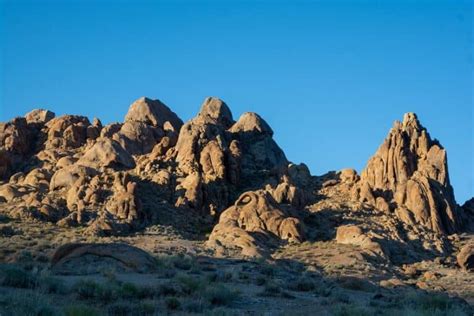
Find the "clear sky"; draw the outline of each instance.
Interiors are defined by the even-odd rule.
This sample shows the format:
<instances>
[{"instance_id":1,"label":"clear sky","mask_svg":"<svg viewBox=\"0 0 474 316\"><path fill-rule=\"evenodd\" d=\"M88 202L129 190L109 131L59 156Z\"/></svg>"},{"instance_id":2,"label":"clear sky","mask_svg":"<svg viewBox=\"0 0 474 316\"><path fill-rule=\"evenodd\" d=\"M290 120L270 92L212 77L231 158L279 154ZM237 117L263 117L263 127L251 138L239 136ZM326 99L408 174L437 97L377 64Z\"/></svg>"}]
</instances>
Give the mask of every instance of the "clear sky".
<instances>
[{"instance_id":1,"label":"clear sky","mask_svg":"<svg viewBox=\"0 0 474 316\"><path fill-rule=\"evenodd\" d=\"M433 137L439 139L448 152L451 179L459 204L474 195L473 116L473 14L472 1L258 1L217 1L213 2L195 1L142 2L138 1L10 1L0 0L0 121L5 121L39 107L45 107L59 114L70 113L98 117L104 122L122 121L130 103L141 96L161 99L184 120L195 116L205 96L219 96L230 106L236 119L244 111L254 111L263 116L274 129L276 140L293 162L306 162L314 175L351 166L359 171L382 142L394 120L403 118L403 112L416 112Z\"/></svg>"}]
</instances>

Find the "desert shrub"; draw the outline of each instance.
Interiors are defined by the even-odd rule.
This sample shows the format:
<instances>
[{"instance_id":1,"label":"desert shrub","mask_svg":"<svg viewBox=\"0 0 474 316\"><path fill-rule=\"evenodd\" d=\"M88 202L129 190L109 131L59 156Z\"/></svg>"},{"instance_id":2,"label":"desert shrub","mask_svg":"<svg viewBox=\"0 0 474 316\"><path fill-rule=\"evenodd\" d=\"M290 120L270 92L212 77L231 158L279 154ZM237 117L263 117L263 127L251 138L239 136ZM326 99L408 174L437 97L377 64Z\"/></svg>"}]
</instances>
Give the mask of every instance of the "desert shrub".
<instances>
[{"instance_id":1,"label":"desert shrub","mask_svg":"<svg viewBox=\"0 0 474 316\"><path fill-rule=\"evenodd\" d=\"M324 282L321 284L318 285L320 286L315 287L314 292L316 294L323 297L327 297L331 295L335 289L334 284Z\"/></svg>"},{"instance_id":2,"label":"desert shrub","mask_svg":"<svg viewBox=\"0 0 474 316\"><path fill-rule=\"evenodd\" d=\"M180 291L179 290L178 285L172 282L166 282L160 285L159 284L157 291L159 296L174 296L178 295Z\"/></svg>"},{"instance_id":3,"label":"desert shrub","mask_svg":"<svg viewBox=\"0 0 474 316\"><path fill-rule=\"evenodd\" d=\"M263 263L261 263L259 267L260 273L266 276L272 277L275 276L276 272L276 268L272 265L265 262Z\"/></svg>"},{"instance_id":4,"label":"desert shrub","mask_svg":"<svg viewBox=\"0 0 474 316\"><path fill-rule=\"evenodd\" d=\"M341 279L340 286L344 288L352 290L357 291L374 292L375 288L371 283L365 280L359 278L353 277L349 278L346 278L342 280Z\"/></svg>"},{"instance_id":5,"label":"desert shrub","mask_svg":"<svg viewBox=\"0 0 474 316\"><path fill-rule=\"evenodd\" d=\"M38 282L38 284L41 290L47 293L64 294L67 292L67 289L64 282L60 279L54 277L48 276L44 276L46 277L41 277Z\"/></svg>"},{"instance_id":6,"label":"desert shrub","mask_svg":"<svg viewBox=\"0 0 474 316\"><path fill-rule=\"evenodd\" d=\"M227 271L223 272L224 271L216 271L218 272L209 273L207 277L210 283L211 282L228 282L232 280L233 279L233 275L231 272Z\"/></svg>"},{"instance_id":7,"label":"desert shrub","mask_svg":"<svg viewBox=\"0 0 474 316\"><path fill-rule=\"evenodd\" d=\"M124 283L120 286L118 296L120 296L122 298L135 298L140 296L140 291L138 287L135 284L127 282L125 283Z\"/></svg>"},{"instance_id":8,"label":"desert shrub","mask_svg":"<svg viewBox=\"0 0 474 316\"><path fill-rule=\"evenodd\" d=\"M168 297L165 301L166 308L169 310L177 310L181 307L181 303L179 299L175 297Z\"/></svg>"},{"instance_id":9,"label":"desert shrub","mask_svg":"<svg viewBox=\"0 0 474 316\"><path fill-rule=\"evenodd\" d=\"M116 287L108 283L100 285L97 289L96 295L96 299L100 300L102 302L106 302L104 303L110 302L115 299L117 298L117 291Z\"/></svg>"},{"instance_id":10,"label":"desert shrub","mask_svg":"<svg viewBox=\"0 0 474 316\"><path fill-rule=\"evenodd\" d=\"M17 258L17 262L20 263L26 264L30 263L31 264L33 260L33 257L30 251L26 250L21 250L18 254Z\"/></svg>"},{"instance_id":11,"label":"desert shrub","mask_svg":"<svg viewBox=\"0 0 474 316\"><path fill-rule=\"evenodd\" d=\"M1 272L3 278L1 281L1 285L9 287L20 288L32 288L36 287L37 283L37 278L29 272L17 267L13 267L9 266L2 269Z\"/></svg>"},{"instance_id":12,"label":"desert shrub","mask_svg":"<svg viewBox=\"0 0 474 316\"><path fill-rule=\"evenodd\" d=\"M5 225L5 226L0 227L0 236L5 237L9 237L13 236L17 234L17 232L13 227L9 225Z\"/></svg>"},{"instance_id":13,"label":"desert shrub","mask_svg":"<svg viewBox=\"0 0 474 316\"><path fill-rule=\"evenodd\" d=\"M92 280L81 280L74 286L74 290L77 294L80 300L81 299L92 299L95 297L99 287L99 284Z\"/></svg>"},{"instance_id":14,"label":"desert shrub","mask_svg":"<svg viewBox=\"0 0 474 316\"><path fill-rule=\"evenodd\" d=\"M260 275L261 276L257 276L255 280L255 284L258 286L262 286L268 282L268 278L264 276Z\"/></svg>"},{"instance_id":15,"label":"desert shrub","mask_svg":"<svg viewBox=\"0 0 474 316\"><path fill-rule=\"evenodd\" d=\"M138 286L130 282L126 282L116 286L116 296L120 298L131 299L138 299L153 298L157 292L156 288L149 286Z\"/></svg>"},{"instance_id":16,"label":"desert shrub","mask_svg":"<svg viewBox=\"0 0 474 316\"><path fill-rule=\"evenodd\" d=\"M288 289L295 291L299 291L304 292L313 291L316 287L313 281L306 278L298 278L300 279L295 279L288 282L287 287L288 285Z\"/></svg>"},{"instance_id":17,"label":"desert shrub","mask_svg":"<svg viewBox=\"0 0 474 316\"><path fill-rule=\"evenodd\" d=\"M191 277L187 275L179 275L176 279L177 281L180 286L181 291L183 294L190 295L201 289L205 287L207 285L200 278L196 277Z\"/></svg>"},{"instance_id":18,"label":"desert shrub","mask_svg":"<svg viewBox=\"0 0 474 316\"><path fill-rule=\"evenodd\" d=\"M349 295L343 291L339 289L337 289L331 293L334 300L336 302L349 304L351 301L351 299Z\"/></svg>"},{"instance_id":19,"label":"desert shrub","mask_svg":"<svg viewBox=\"0 0 474 316\"><path fill-rule=\"evenodd\" d=\"M191 300L186 300L184 304L183 303L183 308L186 312L193 313L201 313L207 308L207 304L201 299L189 299Z\"/></svg>"},{"instance_id":20,"label":"desert shrub","mask_svg":"<svg viewBox=\"0 0 474 316\"><path fill-rule=\"evenodd\" d=\"M360 306L355 304L351 304L345 305L346 304L342 304L337 306L334 310L334 315L339 316L367 316L374 315L374 312L369 309L366 307Z\"/></svg>"},{"instance_id":21,"label":"desert shrub","mask_svg":"<svg viewBox=\"0 0 474 316\"><path fill-rule=\"evenodd\" d=\"M54 316L59 315L58 311L50 303L47 297L37 293L25 292L15 292L13 293L2 297L2 301L0 305L0 314L15 316L31 315L38 316Z\"/></svg>"},{"instance_id":22,"label":"desert shrub","mask_svg":"<svg viewBox=\"0 0 474 316\"><path fill-rule=\"evenodd\" d=\"M0 223L7 223L12 220L11 219L11 218L4 214L0 214Z\"/></svg>"},{"instance_id":23,"label":"desert shrub","mask_svg":"<svg viewBox=\"0 0 474 316\"><path fill-rule=\"evenodd\" d=\"M99 316L100 314L96 309L89 306L81 305L69 305L64 308L64 312L65 316Z\"/></svg>"},{"instance_id":24,"label":"desert shrub","mask_svg":"<svg viewBox=\"0 0 474 316\"><path fill-rule=\"evenodd\" d=\"M112 316L122 316L135 315L139 314L136 312L138 312L136 308L130 304L125 302L119 302L108 306L107 311L107 315Z\"/></svg>"},{"instance_id":25,"label":"desert shrub","mask_svg":"<svg viewBox=\"0 0 474 316\"><path fill-rule=\"evenodd\" d=\"M238 278L241 280L246 280L250 279L250 275L248 273L240 271L238 274Z\"/></svg>"},{"instance_id":26,"label":"desert shrub","mask_svg":"<svg viewBox=\"0 0 474 316\"><path fill-rule=\"evenodd\" d=\"M138 314L141 315L147 316L148 315L155 315L156 309L155 304L154 304L151 302L140 302L137 307L138 307Z\"/></svg>"},{"instance_id":27,"label":"desert shrub","mask_svg":"<svg viewBox=\"0 0 474 316\"><path fill-rule=\"evenodd\" d=\"M230 290L230 289L220 284L217 285L209 286L204 292L203 296L211 305L224 306L230 305L234 300L238 298L239 294L237 291Z\"/></svg>"},{"instance_id":28,"label":"desert shrub","mask_svg":"<svg viewBox=\"0 0 474 316\"><path fill-rule=\"evenodd\" d=\"M118 288L112 283L100 284L92 280L81 280L74 285L74 290L77 294L79 299L83 300L92 299L96 299L102 302L106 303L111 301L117 298Z\"/></svg>"},{"instance_id":29,"label":"desert shrub","mask_svg":"<svg viewBox=\"0 0 474 316\"><path fill-rule=\"evenodd\" d=\"M455 300L450 298L446 295L435 293L413 292L409 292L400 299L399 300L399 305L402 305L403 312L407 315L469 315L470 313L464 309L469 307L461 305L459 300Z\"/></svg>"},{"instance_id":30,"label":"desert shrub","mask_svg":"<svg viewBox=\"0 0 474 316\"><path fill-rule=\"evenodd\" d=\"M182 270L191 270L193 266L194 262L193 262L192 258L191 258L187 256L174 256L176 257L172 257L172 262L175 268Z\"/></svg>"},{"instance_id":31,"label":"desert shrub","mask_svg":"<svg viewBox=\"0 0 474 316\"><path fill-rule=\"evenodd\" d=\"M273 283L267 283L264 287L261 293L259 293L259 295L269 297L273 297L280 296L280 295L282 291L280 287L276 284L272 282Z\"/></svg>"}]
</instances>

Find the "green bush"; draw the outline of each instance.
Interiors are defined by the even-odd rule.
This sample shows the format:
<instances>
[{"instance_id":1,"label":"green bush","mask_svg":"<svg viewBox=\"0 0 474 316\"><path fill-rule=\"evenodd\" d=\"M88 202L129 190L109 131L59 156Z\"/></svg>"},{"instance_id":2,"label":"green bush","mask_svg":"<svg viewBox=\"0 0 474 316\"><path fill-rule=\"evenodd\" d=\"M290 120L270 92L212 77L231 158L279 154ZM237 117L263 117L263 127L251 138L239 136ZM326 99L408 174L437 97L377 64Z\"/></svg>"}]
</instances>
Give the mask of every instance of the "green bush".
<instances>
[{"instance_id":1,"label":"green bush","mask_svg":"<svg viewBox=\"0 0 474 316\"><path fill-rule=\"evenodd\" d=\"M172 257L172 262L175 268L182 270L191 270L191 267L192 269L194 263L192 259L192 258L185 256L175 256L177 257Z\"/></svg>"},{"instance_id":2,"label":"green bush","mask_svg":"<svg viewBox=\"0 0 474 316\"><path fill-rule=\"evenodd\" d=\"M183 308L186 312L193 313L201 313L205 310L207 306L203 300L199 299L192 299L190 300L186 300L184 304Z\"/></svg>"},{"instance_id":3,"label":"green bush","mask_svg":"<svg viewBox=\"0 0 474 316\"><path fill-rule=\"evenodd\" d=\"M109 306L107 309L107 314L110 316L120 316L137 315L137 309L132 306L128 303L122 302L121 303L117 303Z\"/></svg>"},{"instance_id":4,"label":"green bush","mask_svg":"<svg viewBox=\"0 0 474 316\"><path fill-rule=\"evenodd\" d=\"M298 278L300 279L290 281L288 284L288 289L295 291L299 291L304 292L313 291L316 287L313 281L305 278Z\"/></svg>"},{"instance_id":5,"label":"green bush","mask_svg":"<svg viewBox=\"0 0 474 316\"><path fill-rule=\"evenodd\" d=\"M74 285L74 290L77 294L80 300L81 299L92 299L96 297L99 290L100 285L94 281L92 280L81 280Z\"/></svg>"},{"instance_id":6,"label":"green bush","mask_svg":"<svg viewBox=\"0 0 474 316\"><path fill-rule=\"evenodd\" d=\"M162 296L174 296L178 295L180 291L179 290L177 284L175 284L171 282L167 282L160 285L159 286L157 290L159 295Z\"/></svg>"},{"instance_id":7,"label":"green bush","mask_svg":"<svg viewBox=\"0 0 474 316\"><path fill-rule=\"evenodd\" d=\"M260 294L262 296L273 297L280 296L280 295L282 291L280 287L277 284L273 283L267 283L264 288Z\"/></svg>"},{"instance_id":8,"label":"green bush","mask_svg":"<svg viewBox=\"0 0 474 316\"><path fill-rule=\"evenodd\" d=\"M339 305L335 308L334 313L335 316L367 316L374 315L374 312L367 308L354 304L351 304L347 305Z\"/></svg>"},{"instance_id":9,"label":"green bush","mask_svg":"<svg viewBox=\"0 0 474 316\"><path fill-rule=\"evenodd\" d=\"M207 288L204 292L204 297L211 305L222 306L226 306L231 304L234 300L238 298L239 294L237 291L233 291L224 286L219 284L220 285L211 286Z\"/></svg>"},{"instance_id":10,"label":"green bush","mask_svg":"<svg viewBox=\"0 0 474 316\"><path fill-rule=\"evenodd\" d=\"M196 277L191 277L187 275L179 275L176 279L178 283L180 286L181 291L183 294L190 295L201 289L205 287L204 283L200 278Z\"/></svg>"},{"instance_id":11,"label":"green bush","mask_svg":"<svg viewBox=\"0 0 474 316\"><path fill-rule=\"evenodd\" d=\"M100 314L96 309L88 306L82 305L69 305L64 308L64 312L65 316L99 316Z\"/></svg>"},{"instance_id":12,"label":"green bush","mask_svg":"<svg viewBox=\"0 0 474 316\"><path fill-rule=\"evenodd\" d=\"M177 310L180 308L181 304L181 303L178 298L174 297L170 297L165 300L165 304L167 308L167 309L172 310Z\"/></svg>"},{"instance_id":13,"label":"green bush","mask_svg":"<svg viewBox=\"0 0 474 316\"><path fill-rule=\"evenodd\" d=\"M37 278L30 273L20 268L14 267L9 267L2 269L3 279L0 284L7 287L22 288L29 288L31 289L36 287L37 283Z\"/></svg>"},{"instance_id":14,"label":"green bush","mask_svg":"<svg viewBox=\"0 0 474 316\"><path fill-rule=\"evenodd\" d=\"M13 293L3 296L3 298L0 294L0 314L9 315L17 315L21 316L25 315L46 316L55 316L59 314L53 306L49 301L48 297L34 292L28 291L12 291Z\"/></svg>"},{"instance_id":15,"label":"green bush","mask_svg":"<svg viewBox=\"0 0 474 316\"><path fill-rule=\"evenodd\" d=\"M67 290L63 280L54 277L49 276L40 278L39 282L39 286L41 290L47 293L62 294L66 294Z\"/></svg>"},{"instance_id":16,"label":"green bush","mask_svg":"<svg viewBox=\"0 0 474 316\"><path fill-rule=\"evenodd\" d=\"M139 289L135 284L127 282L121 285L118 295L122 298L135 298L139 297L141 293Z\"/></svg>"},{"instance_id":17,"label":"green bush","mask_svg":"<svg viewBox=\"0 0 474 316\"><path fill-rule=\"evenodd\" d=\"M95 299L99 300L103 302L109 302L117 297L117 292L115 287L109 284L99 284L92 280L82 280L75 284L74 290L77 294L79 299L87 300L88 299Z\"/></svg>"}]
</instances>

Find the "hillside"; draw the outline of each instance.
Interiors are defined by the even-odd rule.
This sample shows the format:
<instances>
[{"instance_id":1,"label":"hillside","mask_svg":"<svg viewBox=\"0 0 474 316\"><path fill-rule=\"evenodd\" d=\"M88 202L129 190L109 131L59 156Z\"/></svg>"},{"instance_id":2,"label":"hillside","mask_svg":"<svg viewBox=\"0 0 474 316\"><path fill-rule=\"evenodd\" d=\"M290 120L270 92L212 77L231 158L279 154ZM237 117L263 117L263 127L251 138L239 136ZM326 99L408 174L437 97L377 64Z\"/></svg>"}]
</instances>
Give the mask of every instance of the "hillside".
<instances>
[{"instance_id":1,"label":"hillside","mask_svg":"<svg viewBox=\"0 0 474 316\"><path fill-rule=\"evenodd\" d=\"M131 105L123 122L104 125L96 118L91 122L87 117L75 115L56 116L51 111L39 109L0 125L0 274L0 315L152 315L165 313L252 314L309 314L368 315L373 314L472 315L474 311L474 198L461 205L455 199L449 176L447 154L440 141L433 138L414 113L406 113L401 121L396 121L384 141L369 160L360 175L353 169L331 171L319 176L311 175L307 165L291 163L273 138L273 130L259 114L248 112L236 120L228 106L218 98L205 98L198 114L186 123L158 99L140 98Z\"/></svg>"}]
</instances>

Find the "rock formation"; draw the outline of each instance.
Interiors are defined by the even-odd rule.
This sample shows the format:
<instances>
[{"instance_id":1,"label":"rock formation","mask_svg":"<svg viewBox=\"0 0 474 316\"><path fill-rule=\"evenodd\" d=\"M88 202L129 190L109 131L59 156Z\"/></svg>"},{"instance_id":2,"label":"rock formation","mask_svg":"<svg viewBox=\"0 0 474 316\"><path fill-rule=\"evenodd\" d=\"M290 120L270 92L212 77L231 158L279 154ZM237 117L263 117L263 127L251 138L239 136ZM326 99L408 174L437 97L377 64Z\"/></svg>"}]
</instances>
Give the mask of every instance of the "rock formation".
<instances>
[{"instance_id":1,"label":"rock formation","mask_svg":"<svg viewBox=\"0 0 474 316\"><path fill-rule=\"evenodd\" d=\"M231 111L223 101L216 98L207 98L204 102L198 115L182 127L176 146L176 160L180 171L185 177L176 189L184 194L178 197L177 205L187 205L199 209L203 208L206 213L218 214L236 199L238 193L253 188L257 188L270 178L278 180L287 168L288 162L284 154L272 138L273 133L266 122L255 113L246 113L235 123Z\"/></svg>"},{"instance_id":2,"label":"rock formation","mask_svg":"<svg viewBox=\"0 0 474 316\"><path fill-rule=\"evenodd\" d=\"M432 140L426 129L422 127L414 113L406 113L402 122L396 122L385 140L376 153L369 161L362 173L354 195L362 201L388 212L395 212L401 220L411 225L423 225L440 234L452 234L460 229L460 224L458 212L453 192L449 179L446 150L436 140Z\"/></svg>"},{"instance_id":3,"label":"rock formation","mask_svg":"<svg viewBox=\"0 0 474 316\"><path fill-rule=\"evenodd\" d=\"M460 267L465 270L468 271L474 271L474 244L466 244L460 251L457 255L457 261Z\"/></svg>"},{"instance_id":4,"label":"rock formation","mask_svg":"<svg viewBox=\"0 0 474 316\"><path fill-rule=\"evenodd\" d=\"M209 238L208 244L212 247L219 249L223 248L237 248L243 255L252 257L264 254L266 250L280 240L285 240L291 242L302 242L304 239L304 232L302 224L299 219L292 217L280 207L268 192L260 190L247 192L241 195L234 205L227 209L221 214L219 222L214 228Z\"/></svg>"},{"instance_id":5,"label":"rock formation","mask_svg":"<svg viewBox=\"0 0 474 316\"><path fill-rule=\"evenodd\" d=\"M140 98L132 104L125 118L125 123L121 125L120 130L113 134L112 138L120 143L125 150L134 155L139 154L144 154L149 153L160 140L166 136L175 142L180 129L183 123L179 117L159 100L153 100L146 98Z\"/></svg>"},{"instance_id":6,"label":"rock formation","mask_svg":"<svg viewBox=\"0 0 474 316\"><path fill-rule=\"evenodd\" d=\"M99 244L65 244L56 250L51 259L52 271L57 274L70 275L84 275L101 273L104 269L113 270L119 272L128 272L149 273L156 270L156 262L154 258L146 252L138 248L124 244Z\"/></svg>"},{"instance_id":7,"label":"rock formation","mask_svg":"<svg viewBox=\"0 0 474 316\"><path fill-rule=\"evenodd\" d=\"M56 116L48 110L35 110L0 126L0 211L11 217L29 221L48 221L63 227L84 227L85 234L104 235L126 234L159 222L162 216L171 218L178 213L205 223L199 230L213 229L207 244L220 252L231 247L248 256L262 255L274 246L292 242L301 242L308 236L317 236L319 232L308 231L302 226L305 220L321 209L328 215L332 209L369 212L386 220L387 228L383 224L347 226L353 224L343 220L335 226L336 242L352 245L381 256L386 256L383 239L403 244L420 238L424 249L444 249L444 240L433 235L453 234L461 229L461 222L472 223L472 201L465 204L463 212L459 211L449 180L446 152L437 141L432 139L413 113L406 114L402 123L396 123L385 140L360 176L351 168L317 177L311 176L307 165L290 163L273 138L273 130L259 114L246 112L236 122L229 108L221 99L211 97L205 99L197 116L185 123L161 101L141 97L131 105L123 123L102 124L100 120L77 115Z\"/></svg>"}]
</instances>

